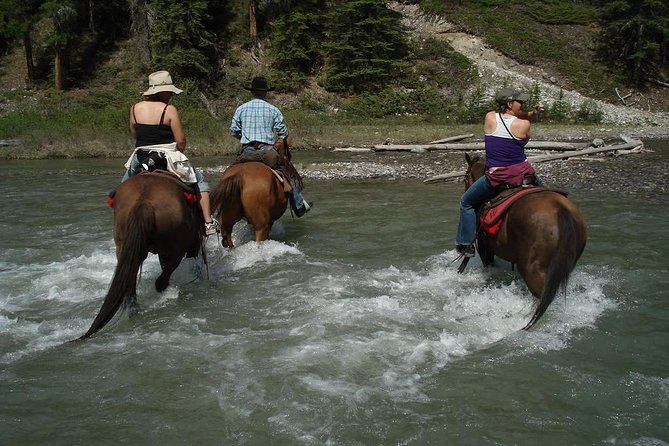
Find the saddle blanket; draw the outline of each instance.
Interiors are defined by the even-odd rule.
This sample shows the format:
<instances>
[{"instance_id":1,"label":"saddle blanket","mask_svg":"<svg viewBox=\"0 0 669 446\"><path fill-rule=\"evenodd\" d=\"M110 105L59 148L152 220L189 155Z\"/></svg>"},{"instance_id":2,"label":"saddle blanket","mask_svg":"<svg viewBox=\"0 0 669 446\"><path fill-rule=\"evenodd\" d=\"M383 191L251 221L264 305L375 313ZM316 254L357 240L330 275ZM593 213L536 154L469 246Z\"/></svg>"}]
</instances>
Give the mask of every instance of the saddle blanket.
<instances>
[{"instance_id":1,"label":"saddle blanket","mask_svg":"<svg viewBox=\"0 0 669 446\"><path fill-rule=\"evenodd\" d=\"M528 194L550 190L546 188L534 186L526 186L507 190L504 191L488 202L484 204L479 214L479 223L484 231L490 235L494 235L498 233L505 216L511 205L515 203L518 199Z\"/></svg>"}]
</instances>

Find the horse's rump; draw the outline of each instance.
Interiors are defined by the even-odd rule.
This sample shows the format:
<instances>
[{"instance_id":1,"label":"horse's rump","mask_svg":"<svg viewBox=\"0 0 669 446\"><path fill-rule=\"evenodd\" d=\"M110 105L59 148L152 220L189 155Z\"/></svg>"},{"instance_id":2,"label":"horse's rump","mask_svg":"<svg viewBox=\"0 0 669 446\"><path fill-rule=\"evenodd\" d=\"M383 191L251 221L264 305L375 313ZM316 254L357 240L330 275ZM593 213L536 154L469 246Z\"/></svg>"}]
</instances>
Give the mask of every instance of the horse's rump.
<instances>
[{"instance_id":1,"label":"horse's rump","mask_svg":"<svg viewBox=\"0 0 669 446\"><path fill-rule=\"evenodd\" d=\"M583 251L586 241L586 226L580 211L566 196L565 192L548 189L540 189L541 193L527 193L506 206L504 218L497 218L498 231L492 235L484 231L478 231L477 239L479 255L484 265L490 265L496 255L516 265L529 290L540 301L531 320L524 328L528 329L539 320L553 300L559 289L565 287L570 275ZM465 181L466 189L484 174L485 167L483 158L465 155L468 166ZM464 259L459 271L462 271L468 259Z\"/></svg>"},{"instance_id":2,"label":"horse's rump","mask_svg":"<svg viewBox=\"0 0 669 446\"><path fill-rule=\"evenodd\" d=\"M286 193L283 185L286 181L282 182L268 166L259 162L247 162L229 166L224 173L220 181L211 193L211 202L214 213L218 213L218 218L221 225L224 246L232 248L231 232L234 224L243 218L255 228L257 241L266 240L269 235L269 231L274 221L280 218L285 211L287 203Z\"/></svg>"},{"instance_id":3,"label":"horse's rump","mask_svg":"<svg viewBox=\"0 0 669 446\"><path fill-rule=\"evenodd\" d=\"M107 294L99 311L90 328L80 339L87 338L105 326L121 307L135 300L137 279L140 267L150 252L159 254L162 272L156 281L156 289L161 293L167 286L171 275L185 255L195 257L199 252L202 239L203 219L197 203L190 204L179 181L162 174L149 173L144 175L136 175L121 184L117 189L113 199L114 219L114 239L116 244L117 264Z\"/></svg>"}]
</instances>

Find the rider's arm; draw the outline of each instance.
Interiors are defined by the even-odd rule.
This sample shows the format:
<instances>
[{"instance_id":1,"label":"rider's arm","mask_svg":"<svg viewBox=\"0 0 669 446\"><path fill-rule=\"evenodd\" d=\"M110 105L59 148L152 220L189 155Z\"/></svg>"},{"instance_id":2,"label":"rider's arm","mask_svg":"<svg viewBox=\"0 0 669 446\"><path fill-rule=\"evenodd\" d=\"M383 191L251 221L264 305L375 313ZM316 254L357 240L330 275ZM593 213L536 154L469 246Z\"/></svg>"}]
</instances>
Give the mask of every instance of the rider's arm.
<instances>
[{"instance_id":1,"label":"rider's arm","mask_svg":"<svg viewBox=\"0 0 669 446\"><path fill-rule=\"evenodd\" d=\"M242 134L242 130L240 114L240 108L238 107L232 117L230 129L230 133L237 139L241 139Z\"/></svg>"},{"instance_id":2,"label":"rider's arm","mask_svg":"<svg viewBox=\"0 0 669 446\"><path fill-rule=\"evenodd\" d=\"M538 115L543 108L544 108L544 104L540 102L540 103L536 104L529 112L522 111L517 114L516 116L521 119L530 120Z\"/></svg>"},{"instance_id":3,"label":"rider's arm","mask_svg":"<svg viewBox=\"0 0 669 446\"><path fill-rule=\"evenodd\" d=\"M129 115L129 132L132 144L135 145L136 141L136 137L135 122L134 120L132 110L133 112L134 104L131 108Z\"/></svg>"},{"instance_id":4,"label":"rider's arm","mask_svg":"<svg viewBox=\"0 0 669 446\"><path fill-rule=\"evenodd\" d=\"M182 152L186 149L186 139L185 135L180 119L179 115L175 107L170 105L168 108L168 112L170 116L170 126L174 135L177 147L178 150Z\"/></svg>"},{"instance_id":5,"label":"rider's arm","mask_svg":"<svg viewBox=\"0 0 669 446\"><path fill-rule=\"evenodd\" d=\"M530 137L530 127L531 123L528 119L524 119L519 117L519 119L514 120L511 126L512 133L519 139L526 141L528 141Z\"/></svg>"},{"instance_id":6,"label":"rider's arm","mask_svg":"<svg viewBox=\"0 0 669 446\"><path fill-rule=\"evenodd\" d=\"M282 114L277 107L276 112L274 119L274 125L273 129L281 139L288 137L288 130Z\"/></svg>"}]
</instances>

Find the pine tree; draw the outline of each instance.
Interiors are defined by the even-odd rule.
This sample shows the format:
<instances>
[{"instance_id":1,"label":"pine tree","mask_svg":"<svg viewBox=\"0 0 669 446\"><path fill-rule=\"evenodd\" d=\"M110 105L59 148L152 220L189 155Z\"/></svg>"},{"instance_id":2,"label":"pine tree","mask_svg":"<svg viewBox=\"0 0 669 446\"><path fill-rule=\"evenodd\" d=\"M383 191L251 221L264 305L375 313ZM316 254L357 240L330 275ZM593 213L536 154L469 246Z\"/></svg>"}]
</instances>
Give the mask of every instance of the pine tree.
<instances>
[{"instance_id":1,"label":"pine tree","mask_svg":"<svg viewBox=\"0 0 669 446\"><path fill-rule=\"evenodd\" d=\"M33 47L32 39L31 35L34 23L38 22L40 6L44 2L40 0L0 0L0 15L3 19L0 25L0 35L8 49L12 42L18 39L22 40L26 62L27 77L26 80L26 88L32 89L35 81L35 72L32 47Z\"/></svg>"},{"instance_id":2,"label":"pine tree","mask_svg":"<svg viewBox=\"0 0 669 446\"><path fill-rule=\"evenodd\" d=\"M290 0L277 3L276 14L272 22L270 35L271 45L271 54L274 61L274 67L280 72L290 76L302 78L311 73L320 61L320 49L323 38L322 25L325 19L326 0Z\"/></svg>"},{"instance_id":3,"label":"pine tree","mask_svg":"<svg viewBox=\"0 0 669 446\"><path fill-rule=\"evenodd\" d=\"M216 31L218 27L214 20L220 9L224 7L224 0L150 0L148 7L151 18L150 22L150 46L153 59L152 64L155 68L166 69L172 72L176 77L203 80L217 73L216 69L219 38Z\"/></svg>"},{"instance_id":4,"label":"pine tree","mask_svg":"<svg viewBox=\"0 0 669 446\"><path fill-rule=\"evenodd\" d=\"M667 57L669 46L669 6L665 0L616 0L612 2L602 0L602 13L600 18L604 29L600 36L599 53L605 60L626 69L629 81L638 88L642 88L648 78L655 78L662 68L666 69Z\"/></svg>"},{"instance_id":5,"label":"pine tree","mask_svg":"<svg viewBox=\"0 0 669 446\"><path fill-rule=\"evenodd\" d=\"M401 23L401 16L398 12L388 9L385 2L380 0L341 0L334 3L330 16L325 46L328 60L324 83L327 88L333 91L359 93L357 92L379 90L387 87L389 83L401 76L407 65L405 61L408 55L407 33Z\"/></svg>"},{"instance_id":6,"label":"pine tree","mask_svg":"<svg viewBox=\"0 0 669 446\"><path fill-rule=\"evenodd\" d=\"M78 18L75 1L65 0L49 0L42 5L43 10L51 20L53 25L53 30L48 39L48 43L53 47L54 55L54 88L61 91L64 87L64 76L63 69L65 53L68 44L77 37L75 31Z\"/></svg>"}]
</instances>

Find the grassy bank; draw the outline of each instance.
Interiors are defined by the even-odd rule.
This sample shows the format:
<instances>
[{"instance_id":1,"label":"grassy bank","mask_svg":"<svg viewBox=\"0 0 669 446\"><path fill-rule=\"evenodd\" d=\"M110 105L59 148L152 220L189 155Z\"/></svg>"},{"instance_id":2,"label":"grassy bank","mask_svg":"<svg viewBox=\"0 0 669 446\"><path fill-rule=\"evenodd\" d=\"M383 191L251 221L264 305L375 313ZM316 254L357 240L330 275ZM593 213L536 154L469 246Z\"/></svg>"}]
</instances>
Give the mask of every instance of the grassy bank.
<instances>
[{"instance_id":1,"label":"grassy bank","mask_svg":"<svg viewBox=\"0 0 669 446\"><path fill-rule=\"evenodd\" d=\"M0 93L0 140L16 143L0 147L0 159L101 158L124 158L133 150L128 135L128 116L130 107L141 96L123 86L110 89L93 89L67 92L43 91L7 91ZM477 136L481 133L480 123L460 124L440 116L422 115L394 115L382 118L363 117L344 112L307 110L301 107L285 107L283 111L291 133L295 150L369 146L389 140L393 143L423 143L457 134L472 133ZM198 95L185 93L174 98L174 104L179 109L188 140L187 153L192 156L210 156L233 153L238 149L238 143L228 132L233 106L222 107L214 118L197 100ZM553 129L565 127L552 124Z\"/></svg>"}]
</instances>

